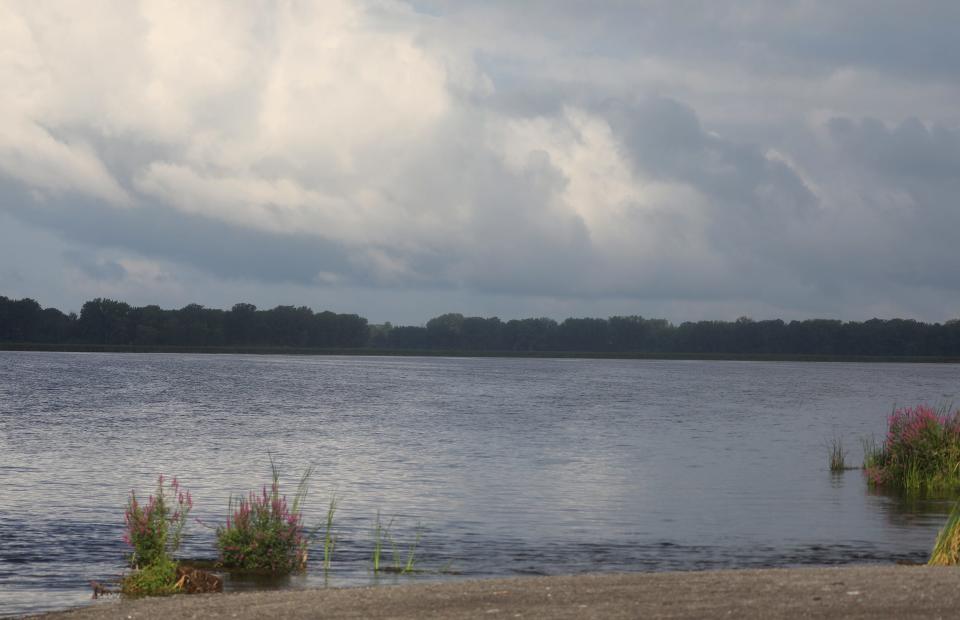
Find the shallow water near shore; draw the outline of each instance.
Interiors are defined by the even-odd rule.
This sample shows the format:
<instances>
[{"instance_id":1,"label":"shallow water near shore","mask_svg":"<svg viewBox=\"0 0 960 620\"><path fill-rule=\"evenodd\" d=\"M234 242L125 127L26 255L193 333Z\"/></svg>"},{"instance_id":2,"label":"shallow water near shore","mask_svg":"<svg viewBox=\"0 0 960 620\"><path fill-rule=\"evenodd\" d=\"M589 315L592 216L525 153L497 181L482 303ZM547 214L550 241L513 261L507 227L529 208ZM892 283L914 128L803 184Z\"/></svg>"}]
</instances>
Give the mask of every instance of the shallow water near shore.
<instances>
[{"instance_id":1,"label":"shallow water near shore","mask_svg":"<svg viewBox=\"0 0 960 620\"><path fill-rule=\"evenodd\" d=\"M130 489L151 493L158 473L178 476L195 497L195 514L206 526L191 522L183 551L184 556L213 558L213 527L224 519L229 496L269 482L268 452L275 454L290 495L304 467L317 466L306 513L308 523L320 524L332 491L341 499L336 521L338 541L331 573L321 571L322 547L314 546L308 572L266 584L270 587L350 586L432 579L610 571L675 570L924 560L950 506L946 499L913 500L869 492L860 472L829 473L826 442L834 435L843 436L855 466L860 461L859 436L883 436L887 415L895 404L957 402L960 367L954 365L606 360L242 356L0 352L0 616L80 605L90 600L89 580L108 581L124 571L123 507ZM372 527L378 509L404 554L421 527L416 576L371 575ZM226 590L265 587L261 580L227 577Z\"/></svg>"}]
</instances>

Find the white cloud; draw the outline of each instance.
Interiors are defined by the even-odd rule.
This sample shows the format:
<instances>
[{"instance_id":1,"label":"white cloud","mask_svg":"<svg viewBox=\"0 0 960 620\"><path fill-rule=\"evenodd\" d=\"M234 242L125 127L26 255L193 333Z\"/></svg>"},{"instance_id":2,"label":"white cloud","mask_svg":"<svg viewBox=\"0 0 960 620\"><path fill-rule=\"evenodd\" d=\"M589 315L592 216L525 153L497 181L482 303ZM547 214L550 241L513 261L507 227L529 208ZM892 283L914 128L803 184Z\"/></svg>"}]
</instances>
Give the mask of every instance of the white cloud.
<instances>
[{"instance_id":1,"label":"white cloud","mask_svg":"<svg viewBox=\"0 0 960 620\"><path fill-rule=\"evenodd\" d=\"M173 293L174 269L163 284L143 266L166 260L223 277L312 286L428 287L559 299L697 300L704 308L736 303L776 309L852 280L876 283L842 303L871 308L896 307L881 282L901 283L923 270L939 273L937 252L916 252L906 270L873 246L904 234L935 234L956 221L939 203L956 194L951 174L917 180L908 159L932 169L954 157L960 90L947 62L910 47L891 55L870 27L898 47L927 25L931 50L957 51L933 10L927 17L910 12L900 23L887 8L858 15L858 7L812 1L774 10L761 1L732 7L703 2L695 12L664 2L608 5L602 9L552 3L441 3L432 14L418 13L403 2L281 0L259 3L158 1L39 3L11 0L0 3L0 192L11 197L1 208L80 242L120 248L143 285ZM960 296L945 274L926 278L943 295ZM216 252L185 231L201 229L219 237ZM840 136L834 118L852 119L853 132ZM68 209L86 209L97 225L72 216ZM883 131L872 131L866 116L878 118ZM926 134L904 119L917 116ZM270 258L246 260L247 250Z\"/></svg>"},{"instance_id":2,"label":"white cloud","mask_svg":"<svg viewBox=\"0 0 960 620\"><path fill-rule=\"evenodd\" d=\"M90 147L82 142L60 141L55 138L45 129L28 121L15 122L8 116L8 122L0 125L0 172L20 181L41 192L36 195L42 199L44 192L62 193L74 191L94 197L117 206L130 206L132 199L113 177Z\"/></svg>"}]
</instances>

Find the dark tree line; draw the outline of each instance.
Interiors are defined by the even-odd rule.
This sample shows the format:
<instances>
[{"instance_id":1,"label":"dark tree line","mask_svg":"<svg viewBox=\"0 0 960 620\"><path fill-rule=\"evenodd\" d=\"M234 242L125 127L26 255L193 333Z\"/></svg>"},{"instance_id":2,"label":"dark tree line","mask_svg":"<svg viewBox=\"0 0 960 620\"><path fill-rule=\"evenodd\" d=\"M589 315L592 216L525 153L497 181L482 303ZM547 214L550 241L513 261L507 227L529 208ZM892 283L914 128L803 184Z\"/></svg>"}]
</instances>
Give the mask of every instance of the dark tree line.
<instances>
[{"instance_id":1,"label":"dark tree line","mask_svg":"<svg viewBox=\"0 0 960 620\"><path fill-rule=\"evenodd\" d=\"M230 310L211 309L193 303L178 310L166 310L156 306L133 307L123 302L98 298L83 304L79 317L51 308L43 309L32 299L13 300L0 296L0 341L32 343L212 347L222 346L325 347L363 347L368 339L367 320L354 314L338 314L328 311L317 313L306 307L279 306L270 310L259 310L251 304L237 304Z\"/></svg>"},{"instance_id":2,"label":"dark tree line","mask_svg":"<svg viewBox=\"0 0 960 620\"><path fill-rule=\"evenodd\" d=\"M465 317L459 314L445 314L430 320L424 327L371 326L370 345L380 348L485 351L574 351L612 353L678 353L701 354L895 356L960 356L960 320L933 324L901 319L884 320L876 319L860 322L818 319L786 322L779 320L756 321L743 317L735 321L704 321L673 324L663 319L648 319L638 316L615 316L608 319L590 318L569 318L561 322L543 318L502 321L497 318Z\"/></svg>"},{"instance_id":3,"label":"dark tree line","mask_svg":"<svg viewBox=\"0 0 960 620\"><path fill-rule=\"evenodd\" d=\"M0 341L23 343L212 347L378 348L383 349L469 351L728 354L768 355L940 356L960 358L960 321L928 323L902 319L871 319L864 322L817 319L800 321L754 320L684 322L677 326L663 319L649 319L638 316L618 316L607 318L568 318L561 323L545 317L503 321L498 318L467 317L453 312L433 318L424 326L368 325L367 320L355 314L317 313L306 307L282 306L263 311L250 304L238 303L229 310L211 309L193 303L178 310L166 310L156 306L133 307L125 303L101 298L84 303L79 316L43 307L31 299L12 300L0 295Z\"/></svg>"}]
</instances>

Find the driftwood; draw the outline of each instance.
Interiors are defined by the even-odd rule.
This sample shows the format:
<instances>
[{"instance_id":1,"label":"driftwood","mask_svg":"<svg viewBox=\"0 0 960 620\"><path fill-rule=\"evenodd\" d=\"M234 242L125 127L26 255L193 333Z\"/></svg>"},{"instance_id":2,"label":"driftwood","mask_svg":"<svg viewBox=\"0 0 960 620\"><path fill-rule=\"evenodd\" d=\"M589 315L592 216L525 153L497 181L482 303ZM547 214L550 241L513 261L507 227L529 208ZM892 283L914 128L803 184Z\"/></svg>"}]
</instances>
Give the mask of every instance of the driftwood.
<instances>
[{"instance_id":1,"label":"driftwood","mask_svg":"<svg viewBox=\"0 0 960 620\"><path fill-rule=\"evenodd\" d=\"M176 573L177 580L175 586L176 592L189 594L223 592L223 578L213 573L190 566L178 566ZM91 580L90 584L93 590L92 598L97 599L103 596L121 594L121 590L104 584L100 582Z\"/></svg>"},{"instance_id":2,"label":"driftwood","mask_svg":"<svg viewBox=\"0 0 960 620\"><path fill-rule=\"evenodd\" d=\"M197 593L223 592L223 581L221 577L213 573L188 566L178 566L177 571L177 589L182 592L190 594Z\"/></svg>"},{"instance_id":3,"label":"driftwood","mask_svg":"<svg viewBox=\"0 0 960 620\"><path fill-rule=\"evenodd\" d=\"M92 598L96 599L102 596L109 595L118 594L121 592L117 589L114 589L104 585L99 582L91 580L90 584L93 590Z\"/></svg>"}]
</instances>

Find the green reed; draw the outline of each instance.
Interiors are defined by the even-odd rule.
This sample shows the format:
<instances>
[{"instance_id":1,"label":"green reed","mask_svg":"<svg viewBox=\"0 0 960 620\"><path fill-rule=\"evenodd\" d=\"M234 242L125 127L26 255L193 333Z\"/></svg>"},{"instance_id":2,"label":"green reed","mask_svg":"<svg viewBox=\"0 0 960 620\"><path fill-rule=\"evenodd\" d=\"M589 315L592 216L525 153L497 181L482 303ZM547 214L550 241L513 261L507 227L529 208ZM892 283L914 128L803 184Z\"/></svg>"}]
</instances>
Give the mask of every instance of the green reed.
<instances>
[{"instance_id":1,"label":"green reed","mask_svg":"<svg viewBox=\"0 0 960 620\"><path fill-rule=\"evenodd\" d=\"M415 571L415 551L422 537L422 526L418 523L416 530L415 538L408 549L406 562L400 572L403 573L411 573Z\"/></svg>"},{"instance_id":2,"label":"green reed","mask_svg":"<svg viewBox=\"0 0 960 620\"><path fill-rule=\"evenodd\" d=\"M875 467L879 465L883 457L883 449L877 442L875 437L871 435L867 437L861 437L860 441L863 453L862 469L867 470Z\"/></svg>"},{"instance_id":3,"label":"green reed","mask_svg":"<svg viewBox=\"0 0 960 620\"><path fill-rule=\"evenodd\" d=\"M829 464L831 472L843 472L846 468L846 453L842 438L834 436L830 441L828 446L829 450Z\"/></svg>"},{"instance_id":4,"label":"green reed","mask_svg":"<svg viewBox=\"0 0 960 620\"><path fill-rule=\"evenodd\" d=\"M377 510L374 526L374 546L372 559L373 563L373 571L376 573L381 570L381 558L383 550L384 539L388 539L390 536L389 531L393 521L392 519L384 529L382 524L380 511Z\"/></svg>"},{"instance_id":5,"label":"green reed","mask_svg":"<svg viewBox=\"0 0 960 620\"><path fill-rule=\"evenodd\" d=\"M338 500L335 493L331 497L328 508L325 526L323 560L323 571L326 576L331 566L332 558L336 543L336 538L333 532L334 515L337 507Z\"/></svg>"},{"instance_id":6,"label":"green reed","mask_svg":"<svg viewBox=\"0 0 960 620\"><path fill-rule=\"evenodd\" d=\"M928 561L928 565L950 566L960 564L960 500L954 504L945 526L939 531L934 548Z\"/></svg>"}]
</instances>

